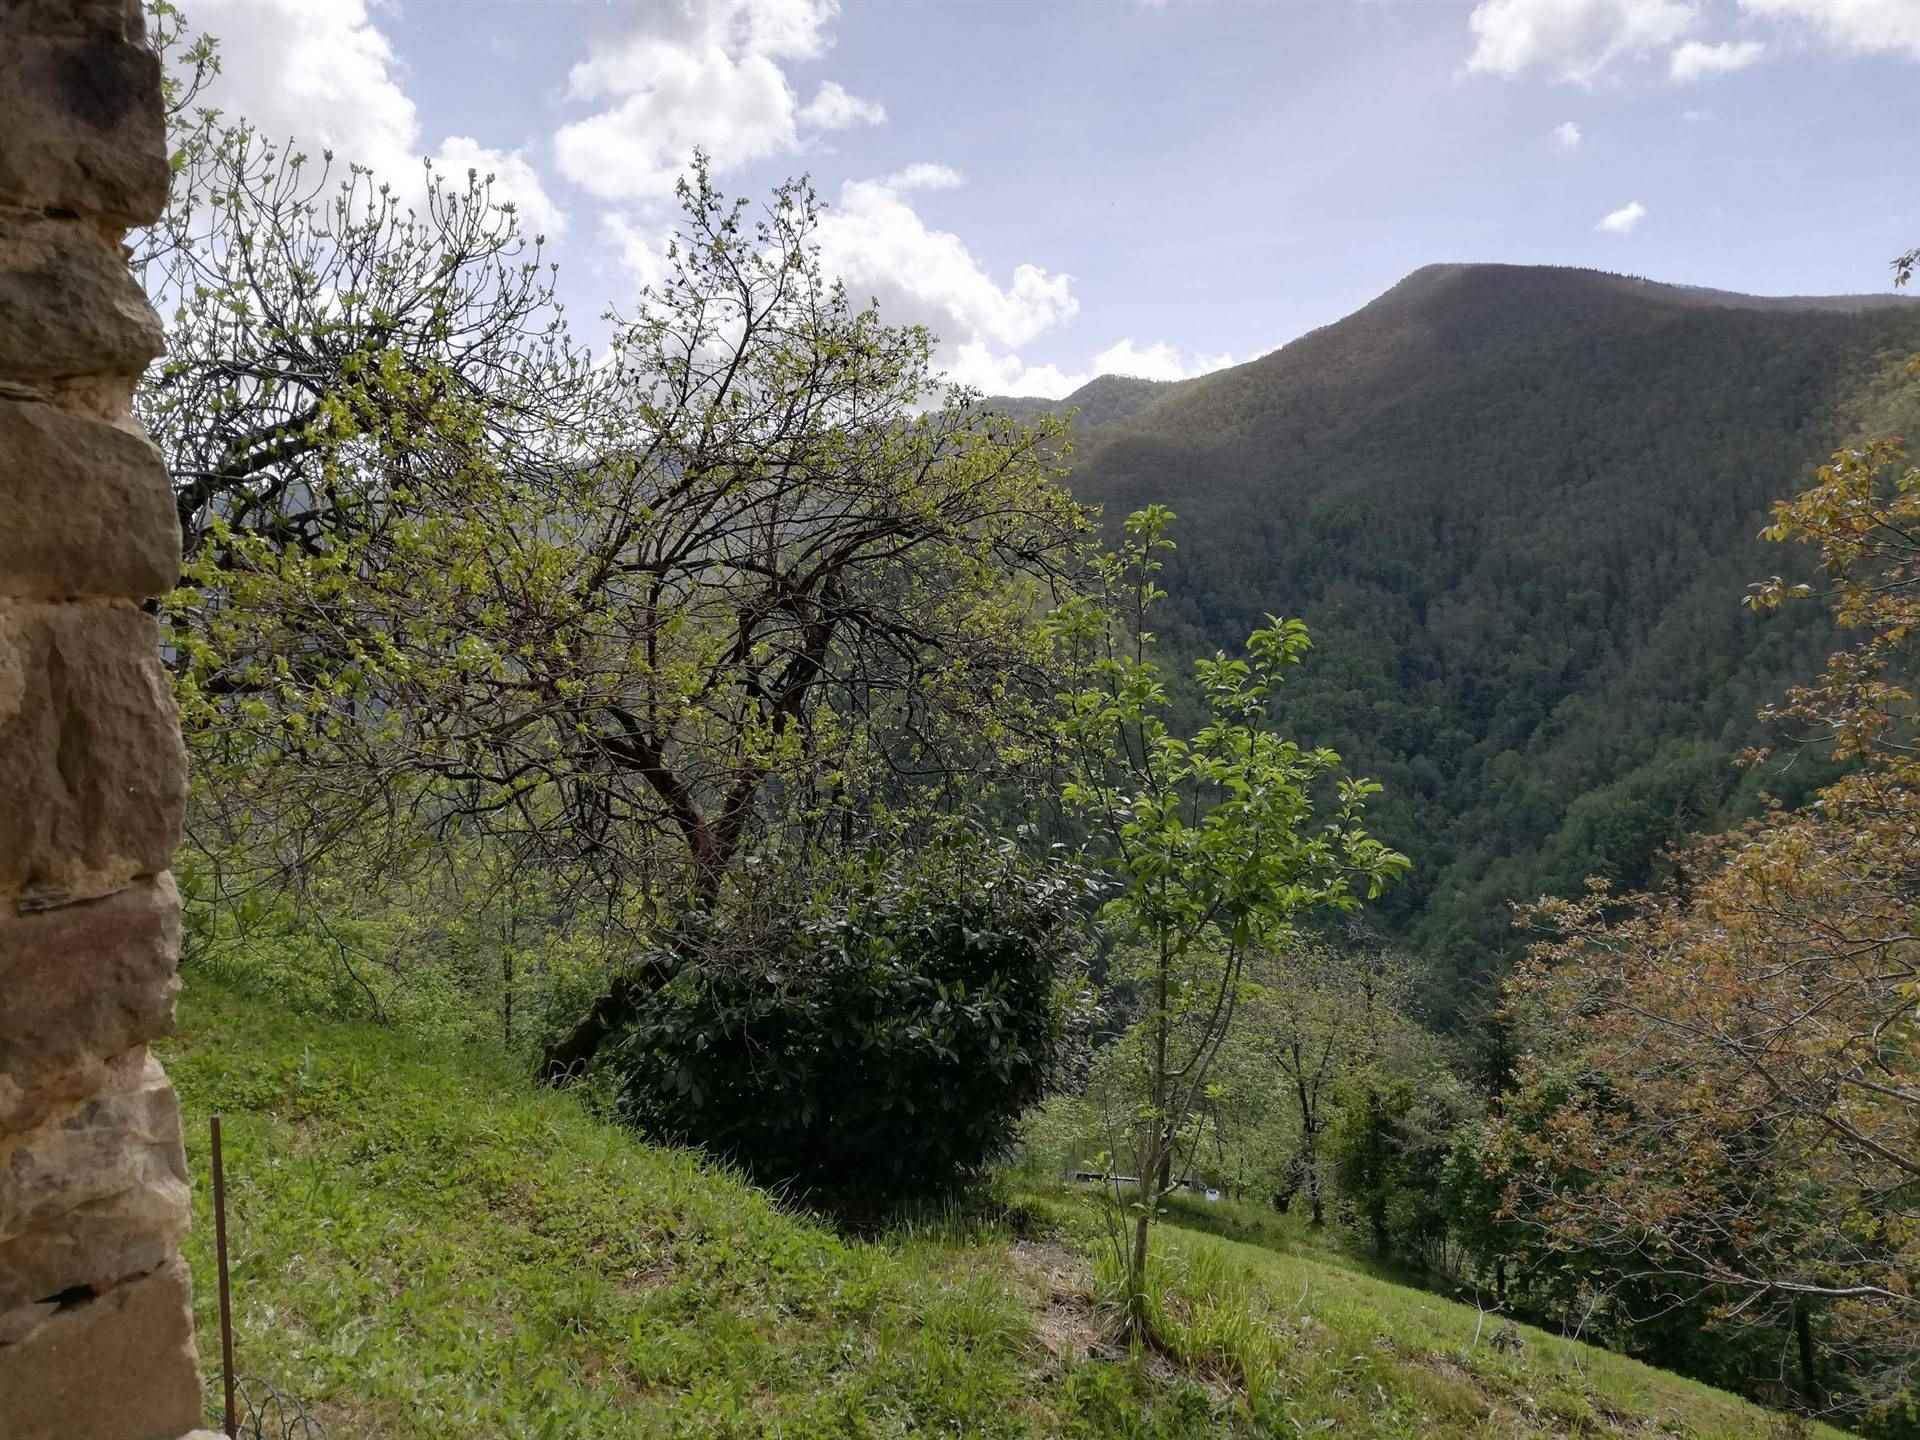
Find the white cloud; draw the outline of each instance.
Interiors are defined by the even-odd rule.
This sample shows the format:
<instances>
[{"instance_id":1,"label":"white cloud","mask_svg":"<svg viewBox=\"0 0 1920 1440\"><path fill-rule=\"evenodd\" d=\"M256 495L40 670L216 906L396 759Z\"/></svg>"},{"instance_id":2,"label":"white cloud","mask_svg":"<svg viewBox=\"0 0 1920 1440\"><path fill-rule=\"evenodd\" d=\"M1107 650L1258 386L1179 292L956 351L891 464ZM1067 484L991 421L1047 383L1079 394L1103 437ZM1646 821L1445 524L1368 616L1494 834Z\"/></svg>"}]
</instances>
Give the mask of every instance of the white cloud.
<instances>
[{"instance_id":1,"label":"white cloud","mask_svg":"<svg viewBox=\"0 0 1920 1440\"><path fill-rule=\"evenodd\" d=\"M720 171L795 147L796 133L793 96L777 63L765 56L731 57L718 50L694 51L672 46L633 44L626 50L629 72L641 87L587 118L561 127L554 139L559 169L571 180L603 198L662 199L669 196L695 148L703 148ZM573 93L578 97L601 94L582 73L587 67L576 67Z\"/></svg>"},{"instance_id":2,"label":"white cloud","mask_svg":"<svg viewBox=\"0 0 1920 1440\"><path fill-rule=\"evenodd\" d=\"M1566 150L1578 149L1583 139L1583 133L1578 124L1572 121L1564 121L1553 129L1552 135L1559 146Z\"/></svg>"},{"instance_id":3,"label":"white cloud","mask_svg":"<svg viewBox=\"0 0 1920 1440\"><path fill-rule=\"evenodd\" d=\"M1085 368L1067 371L1054 364L1027 365L1016 355L996 354L984 345L961 346L950 371L954 379L989 393L1059 399L1068 396L1098 376L1111 374L1165 381L1187 379L1235 364L1231 354L1191 355L1164 341L1140 345L1127 337L1096 353Z\"/></svg>"},{"instance_id":4,"label":"white cloud","mask_svg":"<svg viewBox=\"0 0 1920 1440\"><path fill-rule=\"evenodd\" d=\"M593 114L563 126L553 139L558 163L568 178L603 198L648 201L666 199L695 149L705 150L717 172L799 148L801 127L832 129L883 121L884 109L827 80L804 107L799 104L782 62L818 59L827 49L827 29L838 13L839 0L626 0L630 24L616 39L598 47L569 72L569 99L599 105Z\"/></svg>"},{"instance_id":5,"label":"white cloud","mask_svg":"<svg viewBox=\"0 0 1920 1440\"><path fill-rule=\"evenodd\" d=\"M1690 41L1679 45L1670 55L1670 77L1677 82L1688 82L1707 75L1737 71L1756 63L1767 52L1764 42L1749 41L1710 43Z\"/></svg>"},{"instance_id":6,"label":"white cloud","mask_svg":"<svg viewBox=\"0 0 1920 1440\"><path fill-rule=\"evenodd\" d=\"M340 173L350 162L368 166L402 195L417 201L424 182L421 160L427 152L416 107L403 88L403 68L364 0L193 0L189 21L221 42L222 69L203 101L255 124L265 139L291 140L318 165L321 151L332 150ZM557 236L566 221L525 151L489 148L470 136L445 137L431 153L452 184L463 184L468 168L495 175L494 197L515 204L527 229Z\"/></svg>"},{"instance_id":7,"label":"white cloud","mask_svg":"<svg viewBox=\"0 0 1920 1440\"><path fill-rule=\"evenodd\" d=\"M618 261L639 287L658 287L671 277L668 249L675 236L674 226L667 224L649 224L629 216L610 212L602 218L601 226L604 238Z\"/></svg>"},{"instance_id":8,"label":"white cloud","mask_svg":"<svg viewBox=\"0 0 1920 1440\"><path fill-rule=\"evenodd\" d=\"M1803 23L1833 48L1858 53L1903 53L1920 60L1920 0L1739 0L1743 9L1753 14Z\"/></svg>"},{"instance_id":9,"label":"white cloud","mask_svg":"<svg viewBox=\"0 0 1920 1440\"><path fill-rule=\"evenodd\" d=\"M857 125L875 125L884 123L887 113L882 105L852 95L837 82L829 80L822 83L815 96L797 115L801 124L814 128L833 130L847 129Z\"/></svg>"},{"instance_id":10,"label":"white cloud","mask_svg":"<svg viewBox=\"0 0 1920 1440\"><path fill-rule=\"evenodd\" d=\"M1630 234L1648 214L1647 206L1636 200L1608 213L1598 223L1595 228L1604 232L1621 235Z\"/></svg>"},{"instance_id":11,"label":"white cloud","mask_svg":"<svg viewBox=\"0 0 1920 1440\"><path fill-rule=\"evenodd\" d=\"M911 205L912 192L958 186L963 177L945 165L921 161L881 179L847 182L822 216L816 238L823 270L844 282L856 303L877 300L883 320L890 325L923 324L940 339L934 362L955 382L991 393L1063 397L1099 374L1115 373L1176 380L1234 363L1230 355L1191 355L1163 342L1140 344L1126 337L1093 355L1086 367L1067 370L1054 363L1030 363L1019 351L1074 318L1080 309L1071 277L1026 262L1000 277L955 234L932 227ZM645 219L613 215L602 225L608 243L639 284L658 284L667 274L666 249L673 230Z\"/></svg>"},{"instance_id":12,"label":"white cloud","mask_svg":"<svg viewBox=\"0 0 1920 1440\"><path fill-rule=\"evenodd\" d=\"M514 205L525 234L556 237L564 232L567 217L546 193L537 171L522 150L503 152L485 147L469 136L452 136L443 141L434 154L435 165L455 187L464 185L467 173L473 170L482 181L492 175L491 192L497 200Z\"/></svg>"},{"instance_id":13,"label":"white cloud","mask_svg":"<svg viewBox=\"0 0 1920 1440\"><path fill-rule=\"evenodd\" d=\"M1712 43L1689 39L1713 5L1706 0L1478 0L1467 21L1474 43L1467 65L1471 71L1510 76L1538 68L1572 83L1590 84L1616 62L1668 52L1669 73L1676 82L1744 68L1760 59L1769 45L1758 38ZM1903 54L1920 60L1920 0L1737 0L1738 8L1751 17L1799 27L1821 43L1846 54Z\"/></svg>"},{"instance_id":14,"label":"white cloud","mask_svg":"<svg viewBox=\"0 0 1920 1440\"><path fill-rule=\"evenodd\" d=\"M1468 18L1475 45L1468 62L1469 70L1511 76L1536 67L1546 68L1569 82L1588 83L1619 58L1663 49L1679 40L1699 22L1699 0L1480 0Z\"/></svg>"},{"instance_id":15,"label":"white cloud","mask_svg":"<svg viewBox=\"0 0 1920 1440\"><path fill-rule=\"evenodd\" d=\"M1029 365L1015 355L995 352L984 343L975 341L960 345L945 361L947 374L954 383L969 386L988 394L1061 399L1083 385L1093 376L1088 372L1066 373L1053 364Z\"/></svg>"},{"instance_id":16,"label":"white cloud","mask_svg":"<svg viewBox=\"0 0 1920 1440\"><path fill-rule=\"evenodd\" d=\"M1092 363L1093 374L1114 374L1164 381L1181 380L1234 364L1233 357L1227 353L1208 355L1185 355L1168 342L1155 342L1141 347L1130 338L1124 338L1096 355Z\"/></svg>"},{"instance_id":17,"label":"white cloud","mask_svg":"<svg viewBox=\"0 0 1920 1440\"><path fill-rule=\"evenodd\" d=\"M1126 337L1095 354L1084 369L1029 363L1018 350L1077 315L1071 277L1030 264L1015 265L1008 280L998 280L958 236L929 227L907 200L908 191L956 186L962 178L947 166L921 162L880 180L848 182L823 216L817 237L823 268L846 283L855 300L876 299L887 324L924 324L942 340L935 361L953 381L990 393L1064 397L1100 374L1112 373L1178 380L1232 363L1231 355L1189 355L1164 342L1140 344ZM657 284L666 274L665 250L672 230L613 215L604 223L607 238L636 281Z\"/></svg>"},{"instance_id":18,"label":"white cloud","mask_svg":"<svg viewBox=\"0 0 1920 1440\"><path fill-rule=\"evenodd\" d=\"M847 182L822 214L815 238L824 271L845 283L855 303L877 300L883 321L891 325L923 324L940 339L935 363L959 382L997 393L1064 393L1089 377L1067 377L1052 366L1030 367L1015 352L1078 313L1071 277L1033 264L1017 264L1004 279L996 276L958 235L930 227L911 205L911 192L957 186L962 178L951 168L921 161L883 179ZM607 216L602 226L608 244L636 282L657 285L668 273L666 249L674 227L646 214Z\"/></svg>"},{"instance_id":19,"label":"white cloud","mask_svg":"<svg viewBox=\"0 0 1920 1440\"><path fill-rule=\"evenodd\" d=\"M929 228L899 190L882 181L853 181L842 186L839 202L824 213L817 236L824 267L844 280L856 297L876 297L889 324L924 323L956 347L977 341L1011 348L1023 345L1078 312L1070 277L1028 263L1015 266L1008 284L997 282L957 235Z\"/></svg>"},{"instance_id":20,"label":"white cloud","mask_svg":"<svg viewBox=\"0 0 1920 1440\"><path fill-rule=\"evenodd\" d=\"M941 190L957 188L965 184L965 177L953 168L936 163L916 162L888 175L880 183L891 190Z\"/></svg>"}]
</instances>

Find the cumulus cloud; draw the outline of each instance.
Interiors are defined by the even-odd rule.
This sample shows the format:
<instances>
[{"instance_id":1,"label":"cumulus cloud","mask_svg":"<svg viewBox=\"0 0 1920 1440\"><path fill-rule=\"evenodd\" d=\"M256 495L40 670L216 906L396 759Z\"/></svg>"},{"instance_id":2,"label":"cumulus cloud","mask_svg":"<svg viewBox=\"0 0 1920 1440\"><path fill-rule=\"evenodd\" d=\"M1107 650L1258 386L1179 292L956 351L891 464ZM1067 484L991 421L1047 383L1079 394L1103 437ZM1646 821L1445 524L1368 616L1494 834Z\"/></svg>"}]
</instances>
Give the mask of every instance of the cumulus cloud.
<instances>
[{"instance_id":1,"label":"cumulus cloud","mask_svg":"<svg viewBox=\"0 0 1920 1440\"><path fill-rule=\"evenodd\" d=\"M1666 49L1687 34L1700 20L1700 0L1480 0L1468 17L1475 44L1467 65L1473 71L1509 76L1540 67L1576 83L1588 83L1620 58Z\"/></svg>"},{"instance_id":2,"label":"cumulus cloud","mask_svg":"<svg viewBox=\"0 0 1920 1440\"><path fill-rule=\"evenodd\" d=\"M883 320L892 325L923 324L941 340L935 362L958 382L1001 393L1063 393L1082 382L1050 366L1030 367L1017 355L1019 348L1074 317L1079 308L1071 277L1026 262L999 276L956 234L933 227L914 209L911 197L917 191L952 188L964 182L957 170L923 161L883 178L846 182L821 217L815 239L824 271L845 283L857 303L877 300ZM673 228L645 214L611 215L602 224L611 249L639 284L658 284L667 274L666 250Z\"/></svg>"},{"instance_id":3,"label":"cumulus cloud","mask_svg":"<svg viewBox=\"0 0 1920 1440\"><path fill-rule=\"evenodd\" d=\"M598 46L569 72L568 99L598 107L590 115L563 126L554 137L556 159L565 176L604 199L651 201L667 198L693 150L703 149L718 172L799 147L802 129L839 129L884 121L884 108L826 80L805 107L799 104L784 63L818 58L825 52L839 0L687 0L671 5L628 0L629 24L614 39Z\"/></svg>"},{"instance_id":4,"label":"cumulus cloud","mask_svg":"<svg viewBox=\"0 0 1920 1440\"><path fill-rule=\"evenodd\" d=\"M1571 83L1590 84L1617 62L1666 54L1670 77L1683 82L1751 66L1768 51L1768 41L1756 39L1710 42L1692 38L1704 18L1718 8L1704 0L1478 0L1467 19L1474 44L1467 65L1471 71L1509 76L1539 69ZM1902 54L1920 60L1920 0L1734 0L1749 19L1777 22L1843 54Z\"/></svg>"},{"instance_id":5,"label":"cumulus cloud","mask_svg":"<svg viewBox=\"0 0 1920 1440\"><path fill-rule=\"evenodd\" d=\"M1234 364L1231 354L1187 355L1166 341L1138 345L1129 337L1124 338L1095 355L1092 364L1093 374L1114 374L1163 381L1183 380Z\"/></svg>"},{"instance_id":6,"label":"cumulus cloud","mask_svg":"<svg viewBox=\"0 0 1920 1440\"><path fill-rule=\"evenodd\" d=\"M1608 213L1596 224L1596 229L1608 233L1622 235L1630 234L1648 214L1647 206L1636 200Z\"/></svg>"},{"instance_id":7,"label":"cumulus cloud","mask_svg":"<svg viewBox=\"0 0 1920 1440\"><path fill-rule=\"evenodd\" d=\"M799 123L814 128L832 130L846 129L858 125L875 125L884 123L887 113L882 105L853 96L837 82L828 80L822 83L814 97L798 114Z\"/></svg>"},{"instance_id":8,"label":"cumulus cloud","mask_svg":"<svg viewBox=\"0 0 1920 1440\"><path fill-rule=\"evenodd\" d=\"M1552 134L1556 142L1562 149L1569 150L1577 149L1583 141L1583 133L1578 124L1572 121L1564 121L1553 129Z\"/></svg>"},{"instance_id":9,"label":"cumulus cloud","mask_svg":"<svg viewBox=\"0 0 1920 1440\"><path fill-rule=\"evenodd\" d=\"M923 324L941 340L934 361L954 382L992 393L1063 397L1100 374L1114 373L1166 380L1181 379L1234 363L1228 354L1190 354L1164 342L1141 343L1126 337L1093 354L1084 367L1030 362L1020 351L1074 318L1080 311L1071 276L1026 262L998 275L957 235L930 225L912 206L914 192L958 187L964 179L951 167L922 161L882 178L846 182L822 216L816 239L823 269L844 283L856 301L876 300L887 324ZM637 282L656 284L665 277L670 227L615 214L603 222L604 238Z\"/></svg>"},{"instance_id":10,"label":"cumulus cloud","mask_svg":"<svg viewBox=\"0 0 1920 1440\"><path fill-rule=\"evenodd\" d=\"M949 166L927 162L917 162L889 175L879 182L887 188L897 191L910 190L943 190L957 188L965 183L962 174Z\"/></svg>"},{"instance_id":11,"label":"cumulus cloud","mask_svg":"<svg viewBox=\"0 0 1920 1440\"><path fill-rule=\"evenodd\" d=\"M1833 48L1858 53L1902 53L1920 60L1920 4L1913 0L1739 0L1743 9L1755 15L1802 23Z\"/></svg>"},{"instance_id":12,"label":"cumulus cloud","mask_svg":"<svg viewBox=\"0 0 1920 1440\"><path fill-rule=\"evenodd\" d=\"M912 192L960 186L963 177L949 167L922 161L881 179L847 182L822 217L816 241L824 270L844 282L856 300L875 299L887 324L924 324L941 339L935 362L953 381L992 393L1063 397L1099 374L1116 373L1171 381L1232 364L1231 355L1191 355L1163 342L1141 343L1126 337L1093 355L1083 368L1028 362L1019 351L1074 318L1080 310L1071 277L1028 262L998 276L958 235L932 227L911 205ZM665 252L672 230L629 217L611 216L603 223L607 241L637 281L657 284L666 274Z\"/></svg>"},{"instance_id":13,"label":"cumulus cloud","mask_svg":"<svg viewBox=\"0 0 1920 1440\"><path fill-rule=\"evenodd\" d=\"M1101 375L1118 375L1170 382L1191 378L1237 363L1230 353L1191 354L1167 342L1138 343L1125 337L1093 355L1087 365L1068 370L1051 363L1029 365L1013 354L997 354L984 345L962 346L950 371L955 379L990 393L1062 399Z\"/></svg>"},{"instance_id":14,"label":"cumulus cloud","mask_svg":"<svg viewBox=\"0 0 1920 1440\"><path fill-rule=\"evenodd\" d=\"M1746 68L1761 59L1767 50L1764 42L1750 41L1711 43L1688 41L1675 48L1670 57L1670 76L1677 82L1688 82L1708 75L1733 72Z\"/></svg>"},{"instance_id":15,"label":"cumulus cloud","mask_svg":"<svg viewBox=\"0 0 1920 1440\"><path fill-rule=\"evenodd\" d=\"M655 224L627 215L609 212L601 221L602 239L638 288L659 287L672 276L668 252L675 237L674 227L664 223Z\"/></svg>"},{"instance_id":16,"label":"cumulus cloud","mask_svg":"<svg viewBox=\"0 0 1920 1440\"><path fill-rule=\"evenodd\" d=\"M1005 283L995 279L957 235L929 227L898 189L883 181L851 181L842 186L839 202L823 215L817 238L824 267L845 281L853 294L877 298L889 323L923 323L956 345L976 342L1016 348L1071 317L1079 309L1070 278L1027 262L1016 266Z\"/></svg>"},{"instance_id":17,"label":"cumulus cloud","mask_svg":"<svg viewBox=\"0 0 1920 1440\"><path fill-rule=\"evenodd\" d=\"M525 233L554 237L564 232L567 217L547 193L534 166L524 150L505 152L483 146L469 136L452 136L443 141L434 152L435 168L447 174L457 186L470 170L482 178L492 175L491 193L497 200L514 205Z\"/></svg>"},{"instance_id":18,"label":"cumulus cloud","mask_svg":"<svg viewBox=\"0 0 1920 1440\"><path fill-rule=\"evenodd\" d=\"M415 106L402 85L403 71L389 40L374 21L365 0L193 0L191 23L220 40L223 67L203 101L255 124L265 138L291 141L318 161L320 151L332 150L342 171L348 162L367 166L404 196L415 197L424 182L421 160L430 155L455 183L463 183L467 169L494 175L494 198L514 204L528 230L554 235L563 229L566 218L544 188L538 169L525 150L492 148L469 136L447 136L429 150Z\"/></svg>"},{"instance_id":19,"label":"cumulus cloud","mask_svg":"<svg viewBox=\"0 0 1920 1440\"><path fill-rule=\"evenodd\" d=\"M955 347L952 355L945 360L946 372L954 383L969 386L988 394L1061 399L1083 385L1093 376L1090 372L1068 372L1051 363L1032 365L1013 354L997 352L983 342L973 341Z\"/></svg>"}]
</instances>

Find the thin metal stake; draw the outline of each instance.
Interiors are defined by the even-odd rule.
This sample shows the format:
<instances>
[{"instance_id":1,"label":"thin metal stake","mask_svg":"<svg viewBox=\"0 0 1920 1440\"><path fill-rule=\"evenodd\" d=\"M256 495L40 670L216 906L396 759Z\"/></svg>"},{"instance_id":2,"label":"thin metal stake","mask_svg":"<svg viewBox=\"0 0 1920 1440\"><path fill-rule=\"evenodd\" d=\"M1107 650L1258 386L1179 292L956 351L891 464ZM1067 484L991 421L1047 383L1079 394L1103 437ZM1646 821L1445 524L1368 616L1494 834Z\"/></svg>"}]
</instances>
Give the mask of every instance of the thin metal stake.
<instances>
[{"instance_id":1,"label":"thin metal stake","mask_svg":"<svg viewBox=\"0 0 1920 1440\"><path fill-rule=\"evenodd\" d=\"M231 1439L237 1436L236 1402L226 1224L225 1195L220 1115L211 1117L211 1145L213 1176L219 1305L220 1313L224 1394L225 1434Z\"/></svg>"}]
</instances>

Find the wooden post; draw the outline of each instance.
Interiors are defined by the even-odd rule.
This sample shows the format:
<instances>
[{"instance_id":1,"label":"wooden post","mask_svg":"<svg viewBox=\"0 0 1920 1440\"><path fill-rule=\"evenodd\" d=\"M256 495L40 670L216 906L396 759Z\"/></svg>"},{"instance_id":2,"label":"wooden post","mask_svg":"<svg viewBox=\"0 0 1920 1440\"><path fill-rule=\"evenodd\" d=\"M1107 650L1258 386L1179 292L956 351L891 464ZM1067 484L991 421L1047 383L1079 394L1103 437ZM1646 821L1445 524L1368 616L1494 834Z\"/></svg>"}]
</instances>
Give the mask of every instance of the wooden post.
<instances>
[{"instance_id":1,"label":"wooden post","mask_svg":"<svg viewBox=\"0 0 1920 1440\"><path fill-rule=\"evenodd\" d=\"M221 1120L217 1114L211 1118L211 1150L214 1196L215 1224L224 1398L224 1433L230 1438L237 1436L236 1395L234 1370Z\"/></svg>"}]
</instances>

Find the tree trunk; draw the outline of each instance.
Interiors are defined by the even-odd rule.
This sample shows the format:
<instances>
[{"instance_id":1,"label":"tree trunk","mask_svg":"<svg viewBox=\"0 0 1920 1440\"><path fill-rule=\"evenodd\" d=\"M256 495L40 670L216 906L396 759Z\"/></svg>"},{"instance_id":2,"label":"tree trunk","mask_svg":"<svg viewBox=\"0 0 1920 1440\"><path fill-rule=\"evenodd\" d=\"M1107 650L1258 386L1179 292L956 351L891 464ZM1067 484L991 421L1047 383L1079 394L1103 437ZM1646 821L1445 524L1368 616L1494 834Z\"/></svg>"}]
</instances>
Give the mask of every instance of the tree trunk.
<instances>
[{"instance_id":1,"label":"tree trunk","mask_svg":"<svg viewBox=\"0 0 1920 1440\"><path fill-rule=\"evenodd\" d=\"M1158 1203L1169 1187L1175 1130L1171 1115L1167 1113L1170 1088L1168 1075L1170 959L1163 936L1158 957L1154 1027L1155 1046L1149 1080L1149 1104L1152 1116L1146 1133L1149 1137L1138 1167L1139 1207L1127 1269L1127 1333L1144 1344L1150 1337L1147 1309L1147 1273L1150 1227Z\"/></svg>"},{"instance_id":2,"label":"tree trunk","mask_svg":"<svg viewBox=\"0 0 1920 1440\"><path fill-rule=\"evenodd\" d=\"M1317 1164L1316 1136L1317 1128L1317 1085L1314 1093L1310 1094L1306 1082L1306 1057L1297 1040L1292 1047L1294 1063L1292 1070L1301 1123L1301 1148L1297 1161L1307 1186L1311 1213L1311 1226L1318 1228L1324 1224L1324 1206Z\"/></svg>"},{"instance_id":3,"label":"tree trunk","mask_svg":"<svg viewBox=\"0 0 1920 1440\"><path fill-rule=\"evenodd\" d=\"M1132 1253L1129 1266L1127 1308L1127 1333L1145 1343L1150 1333L1147 1310L1147 1275L1149 1235L1151 1208L1147 1205L1136 1217Z\"/></svg>"},{"instance_id":4,"label":"tree trunk","mask_svg":"<svg viewBox=\"0 0 1920 1440\"><path fill-rule=\"evenodd\" d=\"M1800 1397L1803 1406L1809 1410L1817 1408L1820 1402L1815 1367L1815 1360L1807 1303L1803 1300L1795 1300L1793 1314L1800 1369Z\"/></svg>"},{"instance_id":5,"label":"tree trunk","mask_svg":"<svg viewBox=\"0 0 1920 1440\"><path fill-rule=\"evenodd\" d=\"M585 1014L566 1035L545 1047L538 1073L541 1082L551 1086L563 1086L581 1078L604 1042L634 1017L642 991L633 980L623 977L614 982L592 1005Z\"/></svg>"},{"instance_id":6,"label":"tree trunk","mask_svg":"<svg viewBox=\"0 0 1920 1440\"><path fill-rule=\"evenodd\" d=\"M1316 1136L1310 1127L1305 1131L1299 1161L1300 1172L1306 1187L1310 1210L1310 1225L1316 1229L1325 1224L1324 1199L1318 1166Z\"/></svg>"},{"instance_id":7,"label":"tree trunk","mask_svg":"<svg viewBox=\"0 0 1920 1440\"><path fill-rule=\"evenodd\" d=\"M503 1043L510 1050L513 1040L514 968L512 952L508 947L502 958L503 997L502 1001Z\"/></svg>"},{"instance_id":8,"label":"tree trunk","mask_svg":"<svg viewBox=\"0 0 1920 1440\"><path fill-rule=\"evenodd\" d=\"M669 981L675 972L669 964L659 960L617 977L566 1035L545 1047L537 1073L540 1082L555 1087L567 1085L582 1077L603 1044L635 1018L643 1001Z\"/></svg>"}]
</instances>

